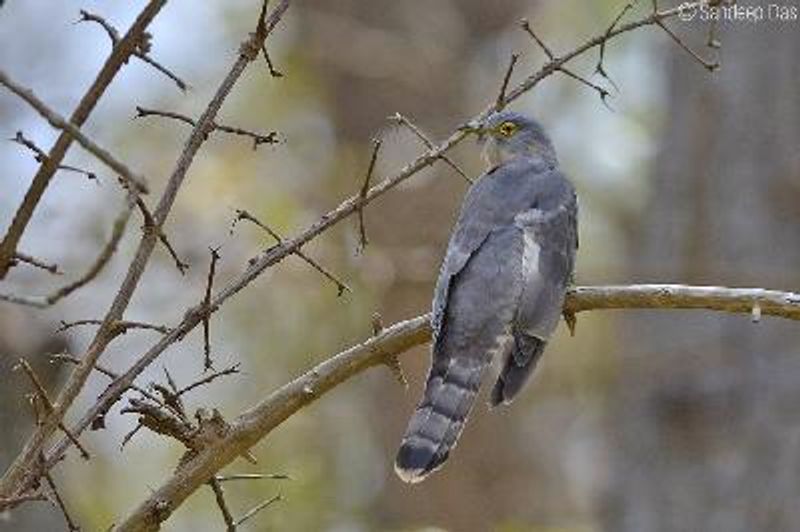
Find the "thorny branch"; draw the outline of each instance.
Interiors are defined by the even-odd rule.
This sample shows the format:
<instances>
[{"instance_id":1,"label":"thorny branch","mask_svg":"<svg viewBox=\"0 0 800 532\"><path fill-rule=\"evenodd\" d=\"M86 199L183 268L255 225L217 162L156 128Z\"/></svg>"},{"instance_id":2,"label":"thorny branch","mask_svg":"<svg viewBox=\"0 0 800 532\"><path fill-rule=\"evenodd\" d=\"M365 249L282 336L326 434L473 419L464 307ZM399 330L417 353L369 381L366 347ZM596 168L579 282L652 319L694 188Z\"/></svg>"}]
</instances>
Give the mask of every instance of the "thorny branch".
<instances>
[{"instance_id":1,"label":"thorny branch","mask_svg":"<svg viewBox=\"0 0 800 532\"><path fill-rule=\"evenodd\" d=\"M519 58L519 54L511 53L510 60L505 74L496 100L496 108L499 110L503 109L505 105L505 94L515 66Z\"/></svg>"},{"instance_id":2,"label":"thorny branch","mask_svg":"<svg viewBox=\"0 0 800 532\"><path fill-rule=\"evenodd\" d=\"M112 229L111 237L86 272L78 279L58 288L48 295L44 296L19 296L0 293L0 301L4 301L19 304L41 308L45 308L54 305L62 299L94 280L103 270L115 253L126 229L133 205L133 196L129 194L126 205L115 220Z\"/></svg>"},{"instance_id":3,"label":"thorny branch","mask_svg":"<svg viewBox=\"0 0 800 532\"><path fill-rule=\"evenodd\" d=\"M108 151L81 132L79 128L51 109L36 96L33 91L12 80L4 71L0 69L0 85L4 86L27 103L55 128L63 131L65 135L76 140L83 147L111 169L122 177L128 187L140 193L146 193L148 189L145 178L135 173L117 159ZM60 163L56 163L52 156L47 156L43 162L55 164L54 172Z\"/></svg>"},{"instance_id":4,"label":"thorny branch","mask_svg":"<svg viewBox=\"0 0 800 532\"><path fill-rule=\"evenodd\" d=\"M144 33L141 41L132 54L152 66L157 70L172 80L180 90L186 91L188 87L184 81L171 71L150 57L149 52L151 45L150 41L151 37L149 33ZM102 17L82 9L80 13L81 18L77 22L94 22L100 25L106 32L112 44L112 48L118 46L120 39L118 31L107 21Z\"/></svg>"},{"instance_id":5,"label":"thorny branch","mask_svg":"<svg viewBox=\"0 0 800 532\"><path fill-rule=\"evenodd\" d=\"M381 143L378 138L373 141L373 148L371 157L366 174L363 181L359 196L361 204L357 210L358 215L359 241L358 252L361 253L366 249L368 242L364 217L364 206L367 193L370 187L370 181L373 173Z\"/></svg>"},{"instance_id":6,"label":"thorny branch","mask_svg":"<svg viewBox=\"0 0 800 532\"><path fill-rule=\"evenodd\" d=\"M294 253L317 271L336 285L338 292L339 297L346 291L352 293L352 289L346 284L325 268L298 248ZM232 229L241 221L247 221L254 224L269 234L278 244L282 244L284 240L282 236L269 226L262 222L246 210L241 209L237 209L235 218L233 222Z\"/></svg>"},{"instance_id":7,"label":"thorny branch","mask_svg":"<svg viewBox=\"0 0 800 532\"><path fill-rule=\"evenodd\" d=\"M210 317L212 312L211 305L211 298L213 285L216 269L216 265L220 258L219 252L219 248L209 248L211 256L204 299L202 304L203 320L204 356L204 372L214 368L211 356L210 327Z\"/></svg>"},{"instance_id":8,"label":"thorny branch","mask_svg":"<svg viewBox=\"0 0 800 532\"><path fill-rule=\"evenodd\" d=\"M290 4L290 0L281 0L267 17L265 1L256 30L241 46L239 56L223 80L192 131L169 179L153 215L157 231L147 231L142 235L139 245L125 277L103 321L91 343L61 391L52 413L43 420L26 442L22 450L0 480L0 498L10 498L17 494L26 492L35 483L37 475L34 465L47 441L61 422L93 371L98 360L114 337L112 327L115 322L120 321L137 287L154 248L158 237L196 154L204 142L218 112L226 98L248 64L257 58L262 44L284 15ZM145 22L149 22L166 0L152 0L133 27L139 29L138 38L146 25L141 23L145 14L151 13L153 7L157 8ZM126 48L127 36L113 49L112 56ZM82 432L99 415L96 411L87 422L82 423L77 433ZM181 336L164 335L173 343ZM0 83L7 85L5 76L0 70ZM70 443L62 441L63 449L55 454L61 454ZM118 384L116 380L108 389L116 391ZM25 99L29 95L23 91L16 91ZM126 384L120 392L127 390L132 382ZM190 319L196 325L197 315ZM48 460L48 467L55 463ZM60 158L49 157L57 162Z\"/></svg>"},{"instance_id":9,"label":"thorny branch","mask_svg":"<svg viewBox=\"0 0 800 532\"><path fill-rule=\"evenodd\" d=\"M427 149L434 149L435 145L422 131L418 126L405 116L398 112L397 112L389 118L394 121L410 130L412 133L420 139ZM444 162L458 173L463 179L467 181L470 185L474 183L473 179L468 176L450 157L442 153L440 157Z\"/></svg>"},{"instance_id":10,"label":"thorny branch","mask_svg":"<svg viewBox=\"0 0 800 532\"><path fill-rule=\"evenodd\" d=\"M14 256L14 260L29 264L34 267L42 269L54 275L59 275L63 274L56 263L48 263L34 257L21 252L16 252Z\"/></svg>"},{"instance_id":11,"label":"thorny branch","mask_svg":"<svg viewBox=\"0 0 800 532\"><path fill-rule=\"evenodd\" d=\"M16 136L10 139L10 140L25 147L34 153L34 159L40 163L44 163L47 159L47 154L31 140L25 137L22 131L17 131ZM69 165L63 164L59 164L57 169L80 174L86 176L88 180L93 180L99 184L99 179L95 173Z\"/></svg>"},{"instance_id":12,"label":"thorny branch","mask_svg":"<svg viewBox=\"0 0 800 532\"><path fill-rule=\"evenodd\" d=\"M165 5L166 0L150 0L144 8L128 31L114 48L95 79L82 98L69 119L73 131L64 130L48 153L45 161L39 168L0 245L0 280L5 277L19 242L39 202L72 143L74 138L77 140L84 139L83 144L98 147L93 143L85 143L86 137L75 137L74 133L83 125L110 84L120 70L137 48L147 27ZM41 102L35 99L32 93L15 84L11 90L30 103L38 106ZM46 111L45 117L60 118L48 109L39 106L36 111ZM105 151L95 150L94 156L110 157ZM127 172L129 180L134 177L131 172ZM8 79L4 73L0 71L4 79ZM106 162L113 160L109 158Z\"/></svg>"},{"instance_id":13,"label":"thorny branch","mask_svg":"<svg viewBox=\"0 0 800 532\"><path fill-rule=\"evenodd\" d=\"M241 136L250 137L253 141L253 150L257 149L262 144L275 144L279 142L277 131L272 131L266 134L255 133L245 129L213 123L212 131L219 131ZM192 126L196 126L196 122L192 119L186 116L174 112L149 109L140 106L136 106L137 113L136 118L152 116L156 116L173 119L188 124Z\"/></svg>"}]
</instances>

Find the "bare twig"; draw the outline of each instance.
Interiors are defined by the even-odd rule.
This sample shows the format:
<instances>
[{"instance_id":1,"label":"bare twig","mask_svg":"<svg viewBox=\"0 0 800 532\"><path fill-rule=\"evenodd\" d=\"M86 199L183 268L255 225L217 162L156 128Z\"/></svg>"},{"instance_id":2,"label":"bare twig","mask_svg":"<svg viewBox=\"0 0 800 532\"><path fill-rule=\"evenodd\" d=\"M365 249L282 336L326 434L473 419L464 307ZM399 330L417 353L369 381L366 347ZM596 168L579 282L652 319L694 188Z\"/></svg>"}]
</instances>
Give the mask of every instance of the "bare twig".
<instances>
[{"instance_id":1,"label":"bare twig","mask_svg":"<svg viewBox=\"0 0 800 532\"><path fill-rule=\"evenodd\" d=\"M164 245L179 272L184 276L190 265L180 259L176 251L167 237L162 228L163 224L158 224L153 215L148 208L141 197L136 197L136 205L139 209L143 217L143 230L146 232L151 232L155 234L160 242Z\"/></svg>"},{"instance_id":2,"label":"bare twig","mask_svg":"<svg viewBox=\"0 0 800 532\"><path fill-rule=\"evenodd\" d=\"M5 277L18 244L41 198L75 138L87 140L84 136L74 137L73 133L82 126L117 73L135 51L147 27L165 4L167 0L150 0L125 35L114 48L102 68L70 117L72 131L64 130L48 153L46 160L37 171L21 205L17 210L10 226L0 245L0 280ZM30 93L21 86L14 84L15 92L31 104L35 103L39 112L46 110L49 117L59 118ZM103 155L107 163L114 161L115 171L125 170L124 164L118 163L102 150L95 150L95 156ZM128 180L134 177L130 171L126 171ZM140 185L144 184L140 178L136 178ZM95 143L86 143L90 145L96 147ZM3 78L8 79L1 71Z\"/></svg>"},{"instance_id":3,"label":"bare twig","mask_svg":"<svg viewBox=\"0 0 800 532\"><path fill-rule=\"evenodd\" d=\"M266 45L262 45L262 53L266 63L268 70L270 74L273 78L279 78L283 77L283 73L274 68L274 66L266 47Z\"/></svg>"},{"instance_id":4,"label":"bare twig","mask_svg":"<svg viewBox=\"0 0 800 532\"><path fill-rule=\"evenodd\" d=\"M512 53L510 57L510 61L503 79L496 101L495 106L498 111L503 109L506 103L505 98L505 94L513 72L515 65L519 58L518 54Z\"/></svg>"},{"instance_id":5,"label":"bare twig","mask_svg":"<svg viewBox=\"0 0 800 532\"><path fill-rule=\"evenodd\" d=\"M258 441L299 410L350 378L371 367L384 364L388 358L395 357L414 347L428 342L430 338L430 316L426 314L390 326L377 335L328 359L301 376L265 397L261 402L239 415L231 424L230 434L186 463L166 482L156 490L119 525L116 531L153 530L162 522L192 493L223 467L234 460L243 450L252 448ZM800 321L800 294L760 289L670 285L632 285L622 286L578 287L568 292L564 308L573 313L599 309L704 309L725 312L750 314L754 305L759 304L762 314ZM163 512L155 512L159 508L168 508Z\"/></svg>"},{"instance_id":6,"label":"bare twig","mask_svg":"<svg viewBox=\"0 0 800 532\"><path fill-rule=\"evenodd\" d=\"M262 134L236 127L227 126L214 123L211 131L219 131L231 134L248 137L253 140L253 150L257 149L262 144L275 144L279 142L277 131L272 131L266 134ZM169 111L163 111L144 108L140 106L136 106L137 113L136 118L155 116L173 119L190 125L195 126L196 122L191 118L181 114Z\"/></svg>"},{"instance_id":7,"label":"bare twig","mask_svg":"<svg viewBox=\"0 0 800 532\"><path fill-rule=\"evenodd\" d=\"M174 391L177 398L198 387L208 384L221 377L238 374L240 370L240 365L238 363L222 370L216 371L189 385Z\"/></svg>"},{"instance_id":8,"label":"bare twig","mask_svg":"<svg viewBox=\"0 0 800 532\"><path fill-rule=\"evenodd\" d=\"M122 177L128 186L137 191L143 193L147 192L146 180L141 176L135 173L106 150L82 133L80 129L47 106L29 89L12 80L4 71L0 69L0 83L27 103L33 108L55 128L63 131L78 142L83 147L111 169ZM46 161L51 161L53 157L48 157Z\"/></svg>"},{"instance_id":9,"label":"bare twig","mask_svg":"<svg viewBox=\"0 0 800 532\"><path fill-rule=\"evenodd\" d=\"M388 118L404 126L408 129L420 139L427 149L434 149L435 145L418 126L405 116L398 112L397 111L394 115ZM460 175L463 179L467 181L470 185L474 183L473 179L468 176L449 156L443 154L439 157Z\"/></svg>"},{"instance_id":10,"label":"bare twig","mask_svg":"<svg viewBox=\"0 0 800 532\"><path fill-rule=\"evenodd\" d=\"M346 284L328 270L298 248L294 253L317 271L336 285L340 297L346 291L352 293L352 289ZM235 209L236 216L233 221L232 230L235 225L242 221L247 221L252 223L259 227L269 234L278 244L282 244L284 241L283 237L276 231L262 222L246 210L240 209Z\"/></svg>"},{"instance_id":11,"label":"bare twig","mask_svg":"<svg viewBox=\"0 0 800 532\"><path fill-rule=\"evenodd\" d=\"M374 139L372 153L368 168L361 187L359 197L361 204L357 210L358 215L359 235L359 241L358 252L362 254L368 243L363 211L367 193L370 187L370 181L373 173L381 143L380 139Z\"/></svg>"},{"instance_id":12,"label":"bare twig","mask_svg":"<svg viewBox=\"0 0 800 532\"><path fill-rule=\"evenodd\" d=\"M184 81L171 71L156 61L148 55L149 45L142 45L141 42L134 52L133 55L152 66L157 70L168 77L177 85L180 90L185 91L188 87ZM106 32L112 44L112 47L116 47L120 40L118 31L107 21L99 15L91 13L82 9L80 12L81 17L78 22L86 22L88 21L98 23ZM143 43L149 36L149 34L143 34Z\"/></svg>"},{"instance_id":13,"label":"bare twig","mask_svg":"<svg viewBox=\"0 0 800 532\"><path fill-rule=\"evenodd\" d=\"M54 275L62 275L63 273L55 263L48 263L27 254L20 252L15 252L14 259L20 262L26 263L38 268L45 270Z\"/></svg>"},{"instance_id":14,"label":"bare twig","mask_svg":"<svg viewBox=\"0 0 800 532\"><path fill-rule=\"evenodd\" d=\"M129 194L127 203L113 224L111 237L87 271L78 279L58 288L48 295L44 296L18 296L7 294L0 294L0 299L8 302L41 308L45 308L53 305L90 282L100 274L113 256L124 234L131 212L133 204L132 194Z\"/></svg>"},{"instance_id":15,"label":"bare twig","mask_svg":"<svg viewBox=\"0 0 800 532\"><path fill-rule=\"evenodd\" d=\"M20 358L15 368L21 369L26 375L32 383L34 390L34 396L33 403L35 411L39 411L44 415L50 415L55 408L44 386L31 366L24 358ZM82 458L88 460L90 455L80 442L62 422L59 427L71 441L80 451ZM40 419L37 415L37 424L40 423Z\"/></svg>"},{"instance_id":16,"label":"bare twig","mask_svg":"<svg viewBox=\"0 0 800 532\"><path fill-rule=\"evenodd\" d=\"M57 489L54 481L50 473L46 472L43 474L51 491L56 504L64 517L67 527L70 532L79 532L80 528L71 517L62 498Z\"/></svg>"},{"instance_id":17,"label":"bare twig","mask_svg":"<svg viewBox=\"0 0 800 532\"><path fill-rule=\"evenodd\" d=\"M560 66L556 69L567 76L596 91L598 94L603 104L610 108L608 104L607 99L610 94L608 90L590 81L584 77L577 74L563 66ZM535 32L527 19L521 19L521 26L525 32L529 35L542 50L550 61L557 61L557 58L553 52Z\"/></svg>"},{"instance_id":18,"label":"bare twig","mask_svg":"<svg viewBox=\"0 0 800 532\"><path fill-rule=\"evenodd\" d=\"M274 474L252 473L247 474L236 474L220 476L215 476L215 479L219 482L223 482L243 480L258 480L262 479L277 480L291 480L290 476L286 474Z\"/></svg>"},{"instance_id":19,"label":"bare twig","mask_svg":"<svg viewBox=\"0 0 800 532\"><path fill-rule=\"evenodd\" d=\"M710 72L718 70L720 66L720 62L712 62L707 60L701 56L688 45L668 27L663 20L659 20L656 24L667 33L667 35L701 65Z\"/></svg>"},{"instance_id":20,"label":"bare twig","mask_svg":"<svg viewBox=\"0 0 800 532\"><path fill-rule=\"evenodd\" d=\"M163 334L168 334L171 329L167 326L148 323L135 321L123 321L116 322L116 326L124 333L131 329L151 330ZM88 325L102 325L102 320L96 319L85 319L69 322L62 320L59 327L55 332L63 332L77 326Z\"/></svg>"},{"instance_id":21,"label":"bare twig","mask_svg":"<svg viewBox=\"0 0 800 532\"><path fill-rule=\"evenodd\" d=\"M240 526L247 521L252 518L258 513L264 509L279 501L283 500L281 494L277 494L271 498L266 500L259 504L254 507L243 515L235 524L236 527Z\"/></svg>"},{"instance_id":22,"label":"bare twig","mask_svg":"<svg viewBox=\"0 0 800 532\"><path fill-rule=\"evenodd\" d=\"M10 140L25 147L34 153L34 159L40 163L44 163L47 159L47 154L31 140L25 137L22 131L17 131L16 136L10 139ZM74 166L63 164L59 164L57 169L80 174L86 176L89 180L93 180L99 185L99 179L95 173Z\"/></svg>"},{"instance_id":23,"label":"bare twig","mask_svg":"<svg viewBox=\"0 0 800 532\"><path fill-rule=\"evenodd\" d=\"M599 75L604 79L608 81L615 90L619 91L618 87L605 69L604 64L607 40L606 38L599 46L598 61L595 67L595 73ZM638 0L633 0L625 5L620 11L606 30L606 36L610 36L627 12L633 9ZM653 0L652 10L653 14L658 12L657 0Z\"/></svg>"},{"instance_id":24,"label":"bare twig","mask_svg":"<svg viewBox=\"0 0 800 532\"><path fill-rule=\"evenodd\" d=\"M214 278L216 269L216 265L221 256L218 254L219 248L209 248L211 257L204 299L202 305L204 315L203 320L204 354L204 372L214 368L211 357L210 332L210 317L212 312L211 303L211 298Z\"/></svg>"},{"instance_id":25,"label":"bare twig","mask_svg":"<svg viewBox=\"0 0 800 532\"><path fill-rule=\"evenodd\" d=\"M51 362L65 362L77 365L80 364L80 359L63 353L50 355ZM134 390L149 399L163 406L165 406L158 397L151 393L147 390L132 383L130 389ZM108 377L113 380L118 378L118 374L107 368L97 363L94 368L100 373Z\"/></svg>"},{"instance_id":26,"label":"bare twig","mask_svg":"<svg viewBox=\"0 0 800 532\"><path fill-rule=\"evenodd\" d=\"M225 500L223 490L218 479L212 478L208 483L214 493L216 502L222 514L225 524L227 532L232 532L236 530L236 524Z\"/></svg>"}]
</instances>

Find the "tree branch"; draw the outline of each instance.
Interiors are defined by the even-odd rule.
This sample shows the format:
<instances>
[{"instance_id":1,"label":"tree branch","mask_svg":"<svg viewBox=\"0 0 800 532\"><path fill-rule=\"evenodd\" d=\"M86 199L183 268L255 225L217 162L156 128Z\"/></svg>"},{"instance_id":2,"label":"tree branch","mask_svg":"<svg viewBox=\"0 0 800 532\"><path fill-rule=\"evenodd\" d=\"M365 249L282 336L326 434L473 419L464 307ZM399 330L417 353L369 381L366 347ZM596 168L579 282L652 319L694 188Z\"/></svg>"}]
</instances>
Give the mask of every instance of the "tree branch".
<instances>
[{"instance_id":1,"label":"tree branch","mask_svg":"<svg viewBox=\"0 0 800 532\"><path fill-rule=\"evenodd\" d=\"M112 50L104 65L70 117L68 124L74 129L80 128L84 123L111 82L122 67L136 51L147 27L165 5L166 0L150 0L141 12L126 34ZM0 245L0 280L5 277L18 244L40 200L63 159L75 136L69 131L65 130L59 137L47 155L47 159L39 168Z\"/></svg>"},{"instance_id":2,"label":"tree branch","mask_svg":"<svg viewBox=\"0 0 800 532\"><path fill-rule=\"evenodd\" d=\"M222 468L252 447L281 423L343 382L371 367L378 365L414 347L428 342L431 334L429 318L426 314L393 325L370 339L328 359L300 377L278 389L234 420L227 435L178 468L174 475L133 511L115 530L121 532L156 530L188 496L207 482ZM785 292L755 288L734 288L664 284L647 285L578 287L568 293L564 309L574 313L600 309L703 309L735 313L752 313L754 308L760 308L761 314L800 321L800 293Z\"/></svg>"},{"instance_id":3,"label":"tree branch","mask_svg":"<svg viewBox=\"0 0 800 532\"><path fill-rule=\"evenodd\" d=\"M142 237L125 277L103 321L81 360L68 379L61 391L52 414L48 416L27 440L22 450L0 480L0 498L10 498L19 493L23 493L36 483L36 470L33 466L47 441L62 421L67 411L79 394L101 355L115 336L113 327L115 322L120 321L137 287L151 256L159 235L195 156L204 142L218 112L248 64L259 56L261 45L280 20L290 4L290 0L282 0L268 17L264 16L266 1L255 32L251 34L241 46L238 57L220 85L189 136L175 166L153 215L156 225L156 231L146 231ZM177 339L170 334L164 337L172 338L173 343ZM78 435L92 420L77 431ZM165 0L158 1L153 3L164 5ZM130 382L119 393L128 388ZM109 388L115 388L116 381Z\"/></svg>"}]
</instances>

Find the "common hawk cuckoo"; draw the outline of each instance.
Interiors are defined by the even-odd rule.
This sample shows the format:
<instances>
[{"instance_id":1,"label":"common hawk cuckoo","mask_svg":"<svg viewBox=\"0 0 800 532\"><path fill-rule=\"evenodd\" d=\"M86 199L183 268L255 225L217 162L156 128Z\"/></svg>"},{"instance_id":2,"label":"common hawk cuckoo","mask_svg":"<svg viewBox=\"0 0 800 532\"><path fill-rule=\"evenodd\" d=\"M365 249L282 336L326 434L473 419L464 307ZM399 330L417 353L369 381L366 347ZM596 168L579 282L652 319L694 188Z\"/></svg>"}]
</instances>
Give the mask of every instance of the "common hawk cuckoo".
<instances>
[{"instance_id":1,"label":"common hawk cuckoo","mask_svg":"<svg viewBox=\"0 0 800 532\"><path fill-rule=\"evenodd\" d=\"M502 356L502 369L491 393L490 405L509 404L528 380L560 318L566 290L572 276L577 246L577 201L573 186L559 169L554 147L540 124L518 113L507 111L494 113L480 123L469 123L465 129L478 134L489 169L469 188L442 264L434 294L432 318L432 364L422 398L411 419L396 458L395 469L401 479L414 484L442 465L456 444L477 394L485 370L495 356Z\"/></svg>"}]
</instances>

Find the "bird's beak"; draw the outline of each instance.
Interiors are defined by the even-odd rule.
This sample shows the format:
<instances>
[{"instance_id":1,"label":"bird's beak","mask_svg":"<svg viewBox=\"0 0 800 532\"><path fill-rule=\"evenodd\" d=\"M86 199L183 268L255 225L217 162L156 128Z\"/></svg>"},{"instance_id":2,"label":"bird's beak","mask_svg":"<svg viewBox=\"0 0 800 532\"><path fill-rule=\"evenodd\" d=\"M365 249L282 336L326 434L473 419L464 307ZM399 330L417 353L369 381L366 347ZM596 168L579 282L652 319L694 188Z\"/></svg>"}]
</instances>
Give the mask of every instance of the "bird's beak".
<instances>
[{"instance_id":1,"label":"bird's beak","mask_svg":"<svg viewBox=\"0 0 800 532\"><path fill-rule=\"evenodd\" d=\"M468 134L470 133L474 133L480 136L483 132L483 125L479 121L473 120L461 125L458 129L458 131L463 132Z\"/></svg>"},{"instance_id":2,"label":"bird's beak","mask_svg":"<svg viewBox=\"0 0 800 532\"><path fill-rule=\"evenodd\" d=\"M482 145L485 140L486 136L486 131L484 123L476 120L472 120L464 124L458 128L458 130L467 134L475 134L477 143Z\"/></svg>"}]
</instances>

